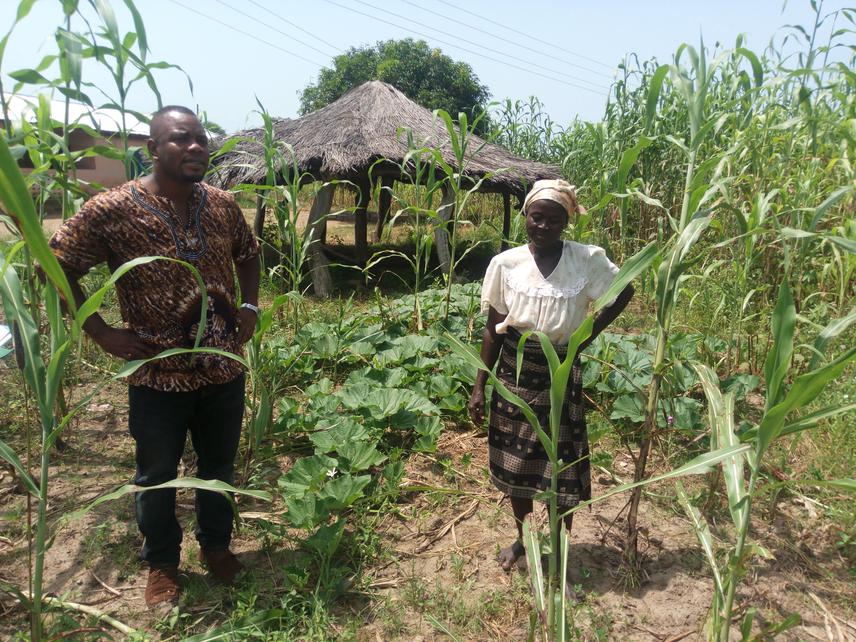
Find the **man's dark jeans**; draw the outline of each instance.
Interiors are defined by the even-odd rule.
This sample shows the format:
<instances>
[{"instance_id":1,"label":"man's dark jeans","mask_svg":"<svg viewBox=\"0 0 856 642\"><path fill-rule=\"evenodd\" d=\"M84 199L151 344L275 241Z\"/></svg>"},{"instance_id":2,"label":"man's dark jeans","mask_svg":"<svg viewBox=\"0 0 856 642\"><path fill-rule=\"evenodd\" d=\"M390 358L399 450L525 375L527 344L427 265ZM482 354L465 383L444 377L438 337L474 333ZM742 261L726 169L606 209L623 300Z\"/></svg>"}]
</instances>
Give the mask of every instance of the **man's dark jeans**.
<instances>
[{"instance_id":1,"label":"man's dark jeans","mask_svg":"<svg viewBox=\"0 0 856 642\"><path fill-rule=\"evenodd\" d=\"M178 465L184 449L188 427L197 456L197 477L232 482L235 456L239 442L244 406L244 374L229 383L206 386L191 392L165 392L142 386L129 386L129 423L131 435L136 441L136 484L142 486L156 485L176 478ZM138 525L145 539L141 557L153 568L179 564L182 531L175 515L176 489L162 489L136 493L136 516ZM210 491L196 491L197 540L203 549L214 550L227 548L231 538L233 515L229 501L223 495Z\"/></svg>"}]
</instances>

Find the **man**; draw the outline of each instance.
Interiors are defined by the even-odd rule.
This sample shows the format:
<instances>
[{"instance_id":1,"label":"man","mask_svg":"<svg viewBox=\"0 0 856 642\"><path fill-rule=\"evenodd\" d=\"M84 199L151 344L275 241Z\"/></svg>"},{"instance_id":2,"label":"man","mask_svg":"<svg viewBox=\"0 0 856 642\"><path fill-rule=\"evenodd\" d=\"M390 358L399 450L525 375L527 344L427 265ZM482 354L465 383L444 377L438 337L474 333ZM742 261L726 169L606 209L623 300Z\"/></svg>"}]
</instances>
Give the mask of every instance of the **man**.
<instances>
[{"instance_id":1,"label":"man","mask_svg":"<svg viewBox=\"0 0 856 642\"><path fill-rule=\"evenodd\" d=\"M201 291L192 271L178 261L193 265L204 281L208 296L207 316L201 346L238 354L255 329L259 276L258 246L231 194L201 183L209 163L207 135L195 113L184 107L170 105L153 114L147 146L153 162L153 173L93 197L51 238L51 246L70 281L78 306L85 298L77 281L93 266L105 261L112 271L129 260L145 256L169 257L133 267L116 284L124 328L110 327L97 313L89 317L83 328L104 351L127 361L150 358L168 348L193 347L201 314ZM197 477L231 482L244 409L244 375L242 365L229 357L211 353L171 356L146 363L129 377L129 427L136 444L136 485L153 486L175 478L189 428L198 460ZM136 493L136 518L144 539L142 558L150 565L145 597L148 608L169 606L178 600L177 574L182 532L175 515L175 489L165 489ZM216 492L196 491L197 538L203 558L216 578L230 584L242 567L229 549L233 515L228 500ZM244 302L237 308L233 264Z\"/></svg>"}]
</instances>

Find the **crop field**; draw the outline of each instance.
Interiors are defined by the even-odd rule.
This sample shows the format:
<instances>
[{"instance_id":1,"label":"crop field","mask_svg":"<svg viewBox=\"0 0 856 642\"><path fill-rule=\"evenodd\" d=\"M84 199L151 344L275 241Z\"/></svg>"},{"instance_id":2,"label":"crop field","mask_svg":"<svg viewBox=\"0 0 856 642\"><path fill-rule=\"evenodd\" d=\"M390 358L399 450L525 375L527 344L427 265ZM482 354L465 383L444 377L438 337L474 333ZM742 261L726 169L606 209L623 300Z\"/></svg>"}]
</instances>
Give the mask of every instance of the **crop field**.
<instances>
[{"instance_id":1,"label":"crop field","mask_svg":"<svg viewBox=\"0 0 856 642\"><path fill-rule=\"evenodd\" d=\"M175 483L184 538L180 604L165 615L147 611L132 497L133 443L127 431L127 377L144 362L120 362L101 351L81 330L85 318L99 308L108 322L121 323L113 283L134 265L94 269L81 281L90 300L76 308L66 277L47 245L48 231L75 213L95 189L75 177L79 160L104 154L125 161L131 178L135 150L123 129L118 147L71 150L70 137L87 123L51 120L47 93L97 106L81 61L94 61L109 71L117 85L98 88L120 112L131 114L127 91L134 83L156 93L163 62L150 61L144 24L131 0L125 0L134 28L123 33L108 1L93 2L99 23L86 25L73 10L57 29L55 59L20 70L3 69L3 50L16 25L0 41L0 67L18 86L0 87L5 129L0 135L0 323L15 330L15 351L0 350L0 638L14 640L611 640L670 641L856 640L856 306L856 84L853 10L817 11L815 23L785 28L790 49L749 50L741 39L724 49L699 42L682 46L669 62L624 63L600 122L553 123L538 100L494 103L483 122L439 111L435 115L452 140L455 168L437 150L410 143L410 184L396 187L388 225L362 270L333 265L334 296L313 297L309 276L310 242L303 229L313 198L326 186L293 172L283 179L273 161L288 155L272 136L263 143L270 170L265 184L239 186L235 194L249 219L258 201L265 210L261 315L242 360L248 372L247 405L234 485L195 479L195 455L188 445ZM515 531L510 505L488 480L486 427L472 424L467 413L485 320L480 310L481 278L500 245L527 242L523 216L513 211L509 236L502 239L502 203L466 171L474 131L523 158L559 166L585 207L566 230L566 238L603 247L621 271L592 314L632 281L637 292L629 308L582 353L594 499L579 506L569 535L549 491L525 528L529 571L503 573L495 557ZM195 554L193 488L231 492L238 525L232 547L249 571L229 589L213 583ZM328 242L335 252L350 252L354 200L350 184L337 184ZM9 119L8 97L22 89L43 96L32 121ZM550 360L554 398L564 400L573 349L568 360ZM433 231L443 224L452 243L448 275L439 268ZM558 470L552 420L537 429ZM528 413L525 403L491 377L498 394ZM570 339L572 348L590 336L591 316ZM452 196L449 221L438 215L441 191ZM21 0L17 20L25 20L33 1ZM260 105L266 132L274 124Z\"/></svg>"}]
</instances>

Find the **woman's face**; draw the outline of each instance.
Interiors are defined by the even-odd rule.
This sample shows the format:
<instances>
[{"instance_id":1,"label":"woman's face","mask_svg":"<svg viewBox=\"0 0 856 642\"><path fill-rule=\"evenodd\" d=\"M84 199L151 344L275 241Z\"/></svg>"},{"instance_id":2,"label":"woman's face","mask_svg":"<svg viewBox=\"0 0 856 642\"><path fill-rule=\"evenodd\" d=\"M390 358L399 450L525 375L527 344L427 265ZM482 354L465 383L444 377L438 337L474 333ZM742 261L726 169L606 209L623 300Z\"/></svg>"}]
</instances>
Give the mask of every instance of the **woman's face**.
<instances>
[{"instance_id":1,"label":"woman's face","mask_svg":"<svg viewBox=\"0 0 856 642\"><path fill-rule=\"evenodd\" d=\"M529 239L536 247L548 249L561 241L561 235L568 223L568 215L564 208L556 202L546 199L542 199L532 202L527 209L526 218L526 226Z\"/></svg>"}]
</instances>

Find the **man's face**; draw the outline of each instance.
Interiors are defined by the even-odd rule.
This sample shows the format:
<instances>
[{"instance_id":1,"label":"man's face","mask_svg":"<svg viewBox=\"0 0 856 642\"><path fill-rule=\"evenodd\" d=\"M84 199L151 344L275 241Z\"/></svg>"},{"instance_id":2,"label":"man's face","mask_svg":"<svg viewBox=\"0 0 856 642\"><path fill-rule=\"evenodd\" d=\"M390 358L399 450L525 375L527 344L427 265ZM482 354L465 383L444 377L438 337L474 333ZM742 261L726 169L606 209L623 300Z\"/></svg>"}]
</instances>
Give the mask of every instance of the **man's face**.
<instances>
[{"instance_id":1,"label":"man's face","mask_svg":"<svg viewBox=\"0 0 856 642\"><path fill-rule=\"evenodd\" d=\"M199 182L203 180L209 161L208 139L203 127L195 116L178 112L168 112L159 120L157 127L153 127L148 144L148 148L155 163L156 170L167 178L180 182Z\"/></svg>"}]
</instances>

